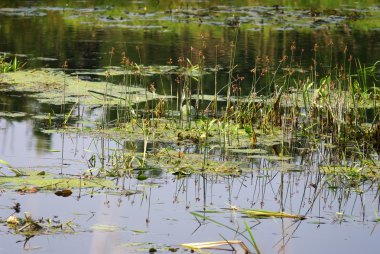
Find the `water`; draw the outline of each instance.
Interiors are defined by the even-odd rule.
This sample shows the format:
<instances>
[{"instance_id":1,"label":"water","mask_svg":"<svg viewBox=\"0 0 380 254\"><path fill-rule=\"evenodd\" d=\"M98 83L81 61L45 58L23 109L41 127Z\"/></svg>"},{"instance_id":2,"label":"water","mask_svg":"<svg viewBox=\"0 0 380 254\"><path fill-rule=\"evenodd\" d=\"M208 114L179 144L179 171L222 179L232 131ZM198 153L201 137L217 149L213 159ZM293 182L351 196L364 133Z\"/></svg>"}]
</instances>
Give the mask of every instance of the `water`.
<instances>
[{"instance_id":1,"label":"water","mask_svg":"<svg viewBox=\"0 0 380 254\"><path fill-rule=\"evenodd\" d=\"M271 169L275 164L265 162L253 163L262 169L240 178L214 175L195 175L191 177L179 179L175 176L165 173L142 184L134 178L119 179L119 191L92 194L91 190L74 190L73 195L67 198L60 198L49 192L22 195L14 191L6 190L2 193L1 219L13 213L10 207L19 201L23 212L27 211L37 218L55 218L63 223L73 221L72 233L36 236L32 238L23 246L25 237L10 234L5 226L1 227L2 240L1 251L5 253L21 253L23 248L32 249L39 253L63 253L67 252L84 253L129 253L151 246L162 249L166 246L177 247L179 243L209 241L219 240L218 233L229 239L235 238L235 233L209 222L202 222L201 226L189 212L194 211L203 214L203 209L218 211L222 213L205 213L205 215L232 227L243 228L243 221L247 221L253 228L256 240L263 253L277 252L286 253L318 253L329 251L357 252L366 246L368 254L377 252L369 246L376 246L379 232L374 221L375 211L379 211L379 199L375 187L365 186L365 193L348 192L340 189L332 190L321 186L326 179L322 176L304 172L298 173L282 173L275 170L265 170L265 164ZM26 121L7 129L12 132L16 131L24 142L14 139L13 145L7 145L7 151L1 153L4 159L16 166L32 166L49 171L59 171L61 153L36 152L40 149L33 147L36 138L28 136ZM76 136L52 134L50 148L59 150L62 142L65 143L63 172L72 174L86 170L87 150L95 150L94 139ZM307 219L299 222L289 219L263 219L257 226L258 220L243 217L238 213L224 209L229 208L229 204L239 207L250 208L262 208L275 211L282 209L305 215ZM123 195L122 189L138 190L137 194L127 196ZM7 126L7 122L1 121L1 127ZM133 243L143 244L139 247L133 247ZM311 183L317 184L318 188L311 187ZM1 139L5 141L3 129ZM342 218L337 212L345 213ZM330 244L333 238L335 244ZM277 167L281 169L281 162Z\"/></svg>"},{"instance_id":2,"label":"water","mask_svg":"<svg viewBox=\"0 0 380 254\"><path fill-rule=\"evenodd\" d=\"M243 161L244 172L239 176L195 174L181 178L163 170L151 174L146 181L138 181L135 174L119 179L113 179L118 188L110 191L99 186L93 189L73 189L73 194L65 198L54 195L54 190L23 194L0 185L0 221L5 221L13 212L15 203L21 203L21 214L28 211L35 219L50 218L66 223L72 220L72 226L65 232L37 235L29 239L21 234L13 234L5 223L0 223L0 253L22 253L29 251L36 253L128 253L147 252L152 246L163 253L169 253L168 247L179 248L177 253L189 253L178 245L189 242L215 241L238 238L248 245L248 241L225 227L194 217L190 212L197 212L243 232L245 220L250 225L261 253L321 253L325 252L356 253L364 250L368 253L376 253L379 231L377 227L380 202L377 182L364 184L355 189L342 187L328 176L317 173L318 166L329 158L335 162L340 160L337 150L326 147L324 151L303 154L299 151L288 161L272 160L265 157L248 159L244 156L229 156L233 160ZM245 1L236 1L233 9L222 7L232 2L193 3L190 7L173 2L170 6L166 3L136 2L123 7L101 6L86 2L76 2L66 6L66 1L43 4L28 2L1 1L0 6L17 9L0 9L0 51L10 58L17 55L21 61L27 62L26 68L50 67L59 69L67 60L70 71L98 69L110 65L119 65L123 51L135 62L147 65L167 65L170 58L176 65L178 59L184 56L196 62L196 50L203 49L206 67L213 67L218 64L225 68L229 65L231 42L236 43L236 72L246 78L241 86L250 86L252 70L256 57L267 57L274 66L285 55L291 55L290 47L293 41L297 47L295 57L302 67L308 70L314 56L313 46L319 44L319 61L341 63L351 54L368 66L379 60L380 48L378 41L380 31L376 25L376 15L380 14L376 0L364 6L354 2L338 7L363 11L371 10L376 14L364 25L334 14L328 25L312 27L318 16L302 27L300 22L290 25L285 17L273 15L277 10L269 0L253 8ZM92 155L96 157L96 169L101 166L101 154L106 154L106 165L115 150L125 149L123 142L98 136L62 133L46 133L47 121L36 117L42 114L60 112L60 107L40 103L28 95L2 92L0 96L0 125L0 158L16 168L54 173L58 179L66 174L78 177L89 168ZM289 219L253 219L229 209L231 206L289 212L305 215L307 219L300 221ZM241 26L238 30L224 23L235 15L240 17ZM7 166L0 164L0 173L12 174ZM97 117L96 109L84 115L89 118ZM110 14L96 15L107 8L111 9ZM263 148L275 154L276 146ZM320 5L333 8L329 0ZM137 193L126 196L125 189ZM115 55L111 58L109 52L115 47ZM220 75L220 80L226 80L227 73ZM26 113L18 116L11 115L10 112ZM345 57L343 51L346 45L349 52ZM204 82L213 81L213 77L206 77ZM135 144L141 152L143 143ZM262 19L265 12L270 16ZM294 16L303 14L294 11ZM157 144L163 148L168 144ZM284 11L292 12L287 6ZM213 210L219 213L206 213Z\"/></svg>"},{"instance_id":3,"label":"water","mask_svg":"<svg viewBox=\"0 0 380 254\"><path fill-rule=\"evenodd\" d=\"M67 252L84 253L135 253L141 248L155 247L167 253L167 246L177 248L180 243L210 241L220 240L219 234L228 239L236 237L235 233L209 222L200 220L201 224L189 213L195 211L234 228L243 228L243 221L247 221L251 226L260 250L264 253L276 252L285 253L319 253L329 251L357 252L367 245L367 253L377 253L371 246L376 246L379 232L375 220L380 207L376 186L363 185L364 193L329 188L325 186L327 177L309 171L281 173L281 169L286 167L287 163L252 159L252 166L257 170L240 177L209 175L196 175L180 179L173 175L165 172L142 183L133 178L122 178L117 182L119 189L111 192L97 188L93 190L75 190L72 196L65 198L55 196L53 192L43 191L39 193L22 195L10 190L2 189L2 201L0 216L3 220L12 213L11 207L17 202L21 204L22 212L28 212L37 218L54 218L64 223L72 221L72 232L35 236L27 241L25 236L10 234L6 226L1 226L2 238L1 251L5 253L21 253L26 250L33 250L38 253L63 253ZM101 139L96 137L86 137L70 134L52 134L43 140L39 137L31 134L31 124L28 119L17 122L3 119L0 123L2 144L1 157L16 167L55 172L63 172L67 174L79 174L88 168L87 162L93 150L95 155L101 153ZM307 216L307 220L297 221L290 219L270 219L258 220L247 218L236 212L227 209L231 205L242 208L260 208L277 211L282 209ZM123 194L125 189L138 192L127 196ZM118 145L108 140L107 150ZM203 213L204 209L220 213ZM306 167L316 167L312 164L304 163ZM180 248L179 253L187 253ZM59 152L48 152L53 149ZM295 159L296 165L301 162ZM330 244L333 238L335 244Z\"/></svg>"}]
</instances>

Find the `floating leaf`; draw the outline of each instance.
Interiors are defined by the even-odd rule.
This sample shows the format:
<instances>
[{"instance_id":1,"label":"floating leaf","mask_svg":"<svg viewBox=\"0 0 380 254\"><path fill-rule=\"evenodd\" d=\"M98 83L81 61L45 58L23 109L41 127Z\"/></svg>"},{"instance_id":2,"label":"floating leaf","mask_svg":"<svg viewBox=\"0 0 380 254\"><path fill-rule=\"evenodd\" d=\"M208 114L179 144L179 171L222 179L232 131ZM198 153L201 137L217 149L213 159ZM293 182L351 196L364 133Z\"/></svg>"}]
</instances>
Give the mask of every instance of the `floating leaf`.
<instances>
[{"instance_id":1,"label":"floating leaf","mask_svg":"<svg viewBox=\"0 0 380 254\"><path fill-rule=\"evenodd\" d=\"M233 153L246 154L264 154L268 153L268 151L261 149L250 149L246 148L248 149L241 148L243 149L232 148L234 149L229 149L229 151Z\"/></svg>"},{"instance_id":2,"label":"floating leaf","mask_svg":"<svg viewBox=\"0 0 380 254\"><path fill-rule=\"evenodd\" d=\"M7 162L7 161L0 159L0 164L6 165L7 166L11 168L12 168L12 165Z\"/></svg>"},{"instance_id":3,"label":"floating leaf","mask_svg":"<svg viewBox=\"0 0 380 254\"><path fill-rule=\"evenodd\" d=\"M139 174L136 179L142 181L148 179L148 177L147 176L143 174Z\"/></svg>"},{"instance_id":4,"label":"floating leaf","mask_svg":"<svg viewBox=\"0 0 380 254\"><path fill-rule=\"evenodd\" d=\"M240 246L245 252L246 253L252 253L242 241L238 240L227 240L225 241L219 241L205 242L191 243L187 243L181 244L181 246L192 249L192 250L207 249L213 248L214 249L219 249L216 247L219 247L227 245L229 246L234 245L240 245Z\"/></svg>"},{"instance_id":5,"label":"floating leaf","mask_svg":"<svg viewBox=\"0 0 380 254\"><path fill-rule=\"evenodd\" d=\"M131 230L132 232L140 234L143 233L147 233L147 231L141 230Z\"/></svg>"},{"instance_id":6,"label":"floating leaf","mask_svg":"<svg viewBox=\"0 0 380 254\"><path fill-rule=\"evenodd\" d=\"M63 190L60 190L55 192L55 195L65 197L71 196L72 195L72 191L67 189Z\"/></svg>"},{"instance_id":7,"label":"floating leaf","mask_svg":"<svg viewBox=\"0 0 380 254\"><path fill-rule=\"evenodd\" d=\"M80 178L64 176L56 179L54 175L38 172L40 173L27 171L27 176L18 177L12 176L8 176L0 177L0 185L2 185L2 188L14 189L22 193L35 193L30 190L33 188L49 190L65 189L86 188L114 188L115 186L114 182L110 180L103 178Z\"/></svg>"},{"instance_id":8,"label":"floating leaf","mask_svg":"<svg viewBox=\"0 0 380 254\"><path fill-rule=\"evenodd\" d=\"M120 229L116 226L112 225L96 224L92 226L91 229L96 231L100 231L113 232L117 231Z\"/></svg>"},{"instance_id":9,"label":"floating leaf","mask_svg":"<svg viewBox=\"0 0 380 254\"><path fill-rule=\"evenodd\" d=\"M301 219L305 219L305 217L301 215L296 215L283 212L278 212L266 210L258 210L254 209L250 210L246 209L242 209L241 212L249 216L249 217L262 218L286 218Z\"/></svg>"},{"instance_id":10,"label":"floating leaf","mask_svg":"<svg viewBox=\"0 0 380 254\"><path fill-rule=\"evenodd\" d=\"M24 187L20 189L17 189L16 191L22 194L29 193L35 193L39 191L39 188L34 186L32 187Z\"/></svg>"},{"instance_id":11,"label":"floating leaf","mask_svg":"<svg viewBox=\"0 0 380 254\"><path fill-rule=\"evenodd\" d=\"M253 155L247 156L247 158L254 159L265 159L271 161L288 161L292 159L292 157L286 156L269 155L260 155L256 154L258 155Z\"/></svg>"}]
</instances>

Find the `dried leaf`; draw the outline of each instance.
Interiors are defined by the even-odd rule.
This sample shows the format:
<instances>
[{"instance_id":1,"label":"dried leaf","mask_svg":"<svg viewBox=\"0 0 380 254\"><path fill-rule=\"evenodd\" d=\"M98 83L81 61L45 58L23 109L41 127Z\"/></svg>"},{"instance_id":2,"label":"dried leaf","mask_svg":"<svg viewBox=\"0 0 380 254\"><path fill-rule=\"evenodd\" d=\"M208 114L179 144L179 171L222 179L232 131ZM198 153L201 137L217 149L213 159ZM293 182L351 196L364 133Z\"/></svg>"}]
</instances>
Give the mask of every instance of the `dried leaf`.
<instances>
[{"instance_id":1,"label":"dried leaf","mask_svg":"<svg viewBox=\"0 0 380 254\"><path fill-rule=\"evenodd\" d=\"M72 191L67 189L63 190L60 190L55 192L55 195L64 197L68 197L68 196L72 195Z\"/></svg>"},{"instance_id":2,"label":"dried leaf","mask_svg":"<svg viewBox=\"0 0 380 254\"><path fill-rule=\"evenodd\" d=\"M8 217L6 221L8 224L17 225L19 225L20 221L19 220L15 215L12 215Z\"/></svg>"},{"instance_id":3,"label":"dried leaf","mask_svg":"<svg viewBox=\"0 0 380 254\"><path fill-rule=\"evenodd\" d=\"M246 246L242 241L238 240L228 240L224 241L219 241L207 242L191 243L187 243L181 244L181 246L189 248L193 250L202 249L208 249L212 248L217 249L217 247L219 247L227 245L234 245L234 244L238 245L247 253L252 253Z\"/></svg>"},{"instance_id":4,"label":"dried leaf","mask_svg":"<svg viewBox=\"0 0 380 254\"><path fill-rule=\"evenodd\" d=\"M35 193L39 191L39 188L38 187L34 187L35 186L28 188L29 187L24 187L20 189L17 189L16 191L21 194L31 193Z\"/></svg>"}]
</instances>

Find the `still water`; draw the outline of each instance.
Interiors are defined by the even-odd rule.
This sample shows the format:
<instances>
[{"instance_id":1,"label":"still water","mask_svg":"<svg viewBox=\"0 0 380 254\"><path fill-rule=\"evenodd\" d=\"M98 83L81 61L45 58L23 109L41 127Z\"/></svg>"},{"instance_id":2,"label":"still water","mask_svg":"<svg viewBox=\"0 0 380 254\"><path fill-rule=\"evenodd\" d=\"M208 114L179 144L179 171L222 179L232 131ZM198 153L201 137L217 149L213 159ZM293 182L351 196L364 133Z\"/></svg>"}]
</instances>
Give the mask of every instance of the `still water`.
<instances>
[{"instance_id":1,"label":"still water","mask_svg":"<svg viewBox=\"0 0 380 254\"><path fill-rule=\"evenodd\" d=\"M195 211L201 213L205 209L219 213L210 213L213 219L238 229L244 227L243 222L247 221L252 226L256 241L263 253L306 253L336 252L355 253L365 249L367 253L376 253L376 249L379 232L375 221L379 206L379 199L376 186L364 186L364 193L340 190L332 190L324 186L324 177L309 171L281 173L282 164L263 160L251 161L255 171L242 177L196 175L181 179L164 172L142 183L133 178L119 179L117 191L102 191L100 187L93 192L88 190L75 190L72 196L65 198L60 198L49 192L22 195L17 192L4 189L1 195L1 206L0 215L3 220L12 213L12 207L16 202L20 203L23 212L29 212L38 218L54 218L64 223L72 221L72 232L36 236L29 239L25 236L12 234L6 226L1 226L1 253L21 253L26 250L38 253L132 253L141 251L146 252L148 247L154 247L166 253L168 247L178 248L179 243L211 241L220 240L220 234L227 239L234 239L235 233L207 221L200 223L189 213ZM13 165L23 168L43 169L47 171L75 174L87 169L88 151L96 151L101 140L75 135L53 134L44 140L32 134L30 121L26 120L18 122L3 120L0 123L1 130L0 135L2 142L1 156ZM306 220L296 221L289 219L265 219L259 221L243 217L228 209L230 204L238 207L259 208L276 211L282 209L307 216ZM125 195L123 189L137 192L132 195ZM48 152L54 149L61 152ZM118 146L109 142L109 146ZM180 249L179 253L187 253Z\"/></svg>"},{"instance_id":2,"label":"still water","mask_svg":"<svg viewBox=\"0 0 380 254\"><path fill-rule=\"evenodd\" d=\"M296 154L289 161L271 160L265 157L249 159L231 156L233 160L242 160L247 169L240 177L198 174L180 178L163 170L151 174L145 182L129 177L114 179L117 190L108 190L100 186L90 190L74 190L71 196L64 198L47 191L23 194L0 186L0 222L4 221L14 213L13 205L20 202L21 214L28 211L35 219L48 218L72 225L66 231L33 236L16 234L4 223L0 224L0 253L147 253L150 247L169 254L175 248L178 253L189 253L179 244L191 242L217 241L236 238L248 242L235 232L217 224L194 217L190 212L198 212L238 231L244 231L244 221L249 223L261 253L377 253L380 234L378 227L380 204L378 183L363 184L360 191L332 186L327 176L317 173L319 164L327 157L335 157L334 150L324 150L307 155ZM296 45L295 58L298 66L308 69L316 56L320 64L333 65L344 62L351 54L365 65L371 65L380 59L379 3L375 1L341 3L337 1L320 1L311 7L300 0L297 4L284 2L279 6L271 1L134 1L121 5L114 1L110 3L77 1L0 1L0 50L5 58L11 59L15 56L26 64L24 68L61 68L66 60L70 71L99 69L111 65L120 65L123 52L135 62L147 65L166 65L183 57L196 61L192 49L202 49L205 56L205 66L211 68L217 65L225 68L231 64L231 44L236 45L235 70L246 78L242 84L250 84L251 71L258 57L267 58L274 66L286 55L290 56L292 42ZM113 151L124 148L119 141L100 137L76 134L41 132L46 127L38 116L42 113L60 112L56 106L41 103L23 94L1 92L0 97L0 111L5 113L0 115L0 158L16 168L46 171L60 177L64 174L79 175L89 169L92 156L106 152L110 157ZM289 212L306 216L305 220L273 218L256 220L231 210L231 206ZM0 163L0 173L9 175L9 168ZM113 47L116 53L111 57L109 53ZM318 52L312 51L318 43ZM234 253L229 250L216 253ZM142 144L136 144L141 151ZM222 73L220 79L227 78Z\"/></svg>"}]
</instances>

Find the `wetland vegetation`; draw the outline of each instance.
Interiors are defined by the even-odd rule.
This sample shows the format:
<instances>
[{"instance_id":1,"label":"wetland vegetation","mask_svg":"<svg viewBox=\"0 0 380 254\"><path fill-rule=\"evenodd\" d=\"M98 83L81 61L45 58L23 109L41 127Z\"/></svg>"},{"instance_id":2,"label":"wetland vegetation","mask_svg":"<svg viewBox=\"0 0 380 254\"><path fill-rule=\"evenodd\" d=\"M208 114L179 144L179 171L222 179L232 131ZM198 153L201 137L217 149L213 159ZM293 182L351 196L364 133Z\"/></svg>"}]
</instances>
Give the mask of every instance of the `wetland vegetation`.
<instances>
[{"instance_id":1,"label":"wetland vegetation","mask_svg":"<svg viewBox=\"0 0 380 254\"><path fill-rule=\"evenodd\" d=\"M304 1L174 1L133 1L127 4L116 1L33 1L0 3L0 51L4 51L0 59L0 195L3 201L0 206L1 251L17 253L28 250L39 253L81 252L86 253L187 253L191 251L203 253L319 253L323 251L355 253L368 245L369 253L376 253L377 246L380 200L379 192L380 166L380 49L376 40L380 32L380 7L376 1L321 1L311 3Z\"/></svg>"}]
</instances>

